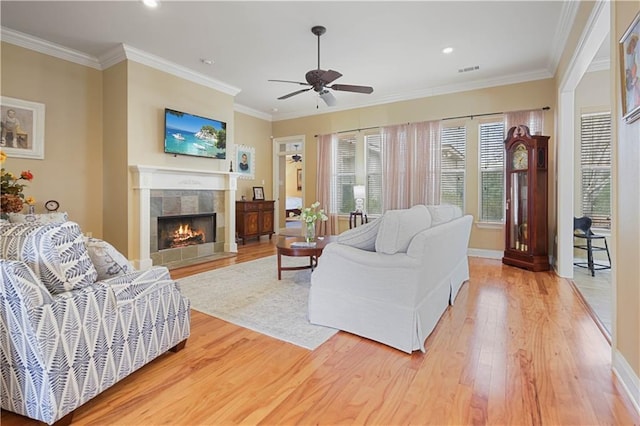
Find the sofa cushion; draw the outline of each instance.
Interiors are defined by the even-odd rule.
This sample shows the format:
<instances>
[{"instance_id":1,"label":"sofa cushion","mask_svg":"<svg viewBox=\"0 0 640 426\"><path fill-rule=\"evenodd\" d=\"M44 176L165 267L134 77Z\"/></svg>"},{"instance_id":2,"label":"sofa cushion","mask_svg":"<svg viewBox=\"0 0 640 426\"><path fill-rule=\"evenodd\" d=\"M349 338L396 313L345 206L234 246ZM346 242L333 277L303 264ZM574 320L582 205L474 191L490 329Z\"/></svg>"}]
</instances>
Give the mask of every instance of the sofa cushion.
<instances>
[{"instance_id":1,"label":"sofa cushion","mask_svg":"<svg viewBox=\"0 0 640 426\"><path fill-rule=\"evenodd\" d=\"M441 205L428 205L426 206L431 216L432 222L431 226L435 226L444 223L448 222L454 219L462 216L462 211L458 206L452 205L445 204Z\"/></svg>"},{"instance_id":2,"label":"sofa cushion","mask_svg":"<svg viewBox=\"0 0 640 426\"><path fill-rule=\"evenodd\" d=\"M415 205L409 209L397 210L387 210L379 220L381 221L375 243L375 251L388 254L405 253L412 239L415 235L431 226L431 217L429 211L425 205Z\"/></svg>"},{"instance_id":3,"label":"sofa cushion","mask_svg":"<svg viewBox=\"0 0 640 426\"><path fill-rule=\"evenodd\" d=\"M107 242L101 239L85 237L84 240L90 258L97 272L97 277L98 281L135 271L125 256L120 253L117 249Z\"/></svg>"},{"instance_id":4,"label":"sofa cushion","mask_svg":"<svg viewBox=\"0 0 640 426\"><path fill-rule=\"evenodd\" d=\"M375 245L381 220L373 220L373 221L346 231L340 234L337 239L338 243L351 246L360 249L370 251L375 251Z\"/></svg>"},{"instance_id":5,"label":"sofa cushion","mask_svg":"<svg viewBox=\"0 0 640 426\"><path fill-rule=\"evenodd\" d=\"M8 213L8 218L9 222L14 223L29 223L40 224L59 223L63 223L68 221L68 214L65 212L51 212L53 213L39 214L32 214L12 213Z\"/></svg>"},{"instance_id":6,"label":"sofa cushion","mask_svg":"<svg viewBox=\"0 0 640 426\"><path fill-rule=\"evenodd\" d=\"M67 222L60 224L35 225L28 223L3 225L0 232L0 255L6 259L23 261L29 266L52 294L57 294L90 285L96 281L97 273L88 254L79 225L73 222Z\"/></svg>"}]
</instances>

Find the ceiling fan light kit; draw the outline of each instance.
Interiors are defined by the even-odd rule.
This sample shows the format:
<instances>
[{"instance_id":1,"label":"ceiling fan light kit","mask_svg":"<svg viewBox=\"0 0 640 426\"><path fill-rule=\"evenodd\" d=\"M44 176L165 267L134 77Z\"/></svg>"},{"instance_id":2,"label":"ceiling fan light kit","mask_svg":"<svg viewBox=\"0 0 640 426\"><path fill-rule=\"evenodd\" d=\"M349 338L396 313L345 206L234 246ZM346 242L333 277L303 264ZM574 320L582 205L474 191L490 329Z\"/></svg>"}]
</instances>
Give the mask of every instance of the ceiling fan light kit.
<instances>
[{"instance_id":1,"label":"ceiling fan light kit","mask_svg":"<svg viewBox=\"0 0 640 426\"><path fill-rule=\"evenodd\" d=\"M343 91L368 94L373 93L373 88L369 86L338 84L328 85L343 75L339 72L334 70L322 70L320 67L320 36L326 32L326 28L322 26L315 26L311 28L311 32L317 36L318 50L318 64L317 69L308 71L305 76L306 82L293 81L289 80L268 80L272 82L280 82L291 83L310 87L292 92L279 97L278 100L283 100L308 91L313 89L328 106L334 106L336 103L336 99L328 89L339 91Z\"/></svg>"}]
</instances>

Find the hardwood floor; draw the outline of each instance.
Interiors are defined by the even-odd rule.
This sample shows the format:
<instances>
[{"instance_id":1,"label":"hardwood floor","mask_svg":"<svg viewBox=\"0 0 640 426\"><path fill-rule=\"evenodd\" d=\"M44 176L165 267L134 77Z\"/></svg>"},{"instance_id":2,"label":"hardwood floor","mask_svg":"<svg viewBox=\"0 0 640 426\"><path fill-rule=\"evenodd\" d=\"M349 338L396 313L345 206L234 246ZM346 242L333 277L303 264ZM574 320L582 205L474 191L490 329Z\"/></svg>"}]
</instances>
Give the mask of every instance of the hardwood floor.
<instances>
[{"instance_id":1,"label":"hardwood floor","mask_svg":"<svg viewBox=\"0 0 640 426\"><path fill-rule=\"evenodd\" d=\"M408 354L341 331L313 352L192 311L192 333L183 351L165 354L76 410L73 424L84 425L113 424L132 425L166 424L187 425L254 424L487 424L542 425L640 424L640 420L611 370L611 349L567 281L547 272L534 273L503 265L499 261L470 257L471 280L463 286L454 306L448 309L427 341L427 352ZM236 258L171 271L175 278L276 253L274 241L264 240L242 246ZM3 425L36 424L22 417L3 411L1 419Z\"/></svg>"}]
</instances>

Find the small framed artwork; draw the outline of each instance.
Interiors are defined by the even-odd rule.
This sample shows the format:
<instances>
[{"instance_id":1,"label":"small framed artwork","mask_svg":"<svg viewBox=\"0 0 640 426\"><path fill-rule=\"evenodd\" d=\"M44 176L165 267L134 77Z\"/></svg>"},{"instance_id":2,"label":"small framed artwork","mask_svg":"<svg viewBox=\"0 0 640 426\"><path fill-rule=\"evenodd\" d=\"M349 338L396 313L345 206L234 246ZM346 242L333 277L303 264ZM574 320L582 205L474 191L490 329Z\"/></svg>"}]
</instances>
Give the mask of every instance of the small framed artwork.
<instances>
[{"instance_id":1,"label":"small framed artwork","mask_svg":"<svg viewBox=\"0 0 640 426\"><path fill-rule=\"evenodd\" d=\"M302 169L297 169L297 190L300 191L302 190Z\"/></svg>"},{"instance_id":2,"label":"small framed artwork","mask_svg":"<svg viewBox=\"0 0 640 426\"><path fill-rule=\"evenodd\" d=\"M248 179L255 179L255 148L243 145L236 145L236 162L237 166L236 170L239 174L239 178Z\"/></svg>"},{"instance_id":3,"label":"small framed artwork","mask_svg":"<svg viewBox=\"0 0 640 426\"><path fill-rule=\"evenodd\" d=\"M621 71L623 117L628 124L640 118L640 15L640 11L635 17L620 41Z\"/></svg>"},{"instance_id":4,"label":"small framed artwork","mask_svg":"<svg viewBox=\"0 0 640 426\"><path fill-rule=\"evenodd\" d=\"M264 200L264 191L263 187L253 187L253 200Z\"/></svg>"},{"instance_id":5,"label":"small framed artwork","mask_svg":"<svg viewBox=\"0 0 640 426\"><path fill-rule=\"evenodd\" d=\"M2 96L0 99L0 117L1 133L0 146L7 155L13 157L36 159L44 159L44 140L45 106L44 104Z\"/></svg>"}]
</instances>

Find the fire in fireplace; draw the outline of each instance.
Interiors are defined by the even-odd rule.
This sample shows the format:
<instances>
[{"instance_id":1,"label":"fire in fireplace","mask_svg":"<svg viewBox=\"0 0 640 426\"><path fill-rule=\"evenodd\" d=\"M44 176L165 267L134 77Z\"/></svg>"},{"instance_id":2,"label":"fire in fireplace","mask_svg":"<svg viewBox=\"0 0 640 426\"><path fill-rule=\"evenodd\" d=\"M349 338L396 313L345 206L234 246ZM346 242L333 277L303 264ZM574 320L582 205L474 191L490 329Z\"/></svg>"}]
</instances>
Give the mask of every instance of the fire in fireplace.
<instances>
[{"instance_id":1,"label":"fire in fireplace","mask_svg":"<svg viewBox=\"0 0 640 426\"><path fill-rule=\"evenodd\" d=\"M214 213L201 214L170 216L164 216L158 217L158 250L183 247L211 242L215 242L216 216L215 212Z\"/></svg>"}]
</instances>

